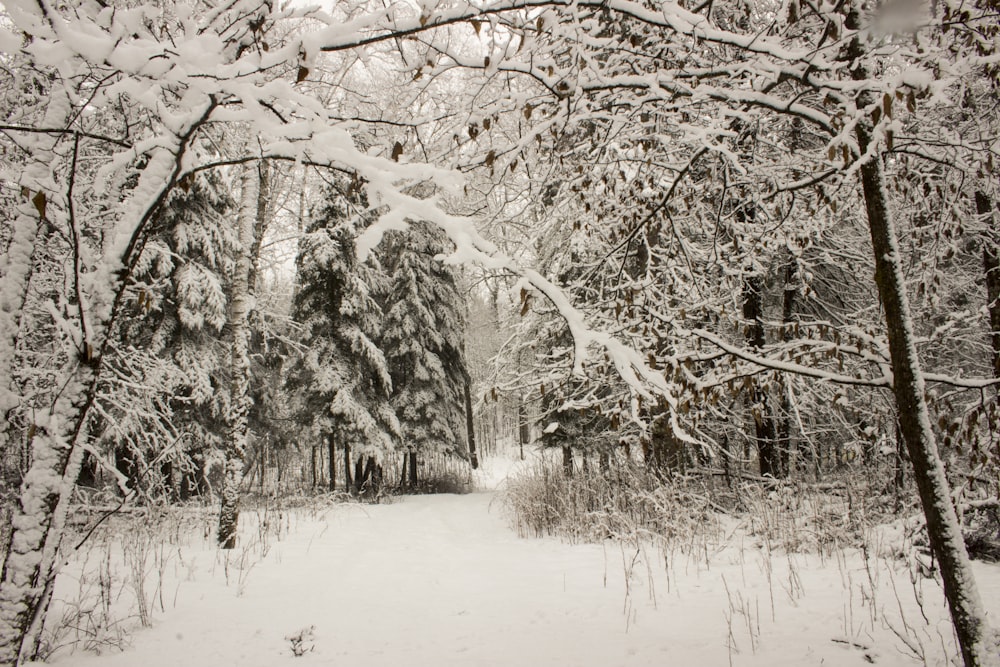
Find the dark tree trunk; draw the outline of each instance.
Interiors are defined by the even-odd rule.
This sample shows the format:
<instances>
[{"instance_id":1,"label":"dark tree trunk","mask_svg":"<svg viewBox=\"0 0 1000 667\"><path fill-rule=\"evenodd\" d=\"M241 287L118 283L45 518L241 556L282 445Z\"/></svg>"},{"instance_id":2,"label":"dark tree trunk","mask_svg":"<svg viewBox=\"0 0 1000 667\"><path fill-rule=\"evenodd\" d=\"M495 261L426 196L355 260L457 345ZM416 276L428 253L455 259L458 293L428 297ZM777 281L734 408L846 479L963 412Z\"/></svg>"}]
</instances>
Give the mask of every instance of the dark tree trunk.
<instances>
[{"instance_id":1,"label":"dark tree trunk","mask_svg":"<svg viewBox=\"0 0 1000 667\"><path fill-rule=\"evenodd\" d=\"M903 492L905 488L907 460L906 447L897 421L895 425L896 454L894 464L894 479L895 505L897 512L903 510Z\"/></svg>"},{"instance_id":2,"label":"dark tree trunk","mask_svg":"<svg viewBox=\"0 0 1000 667\"><path fill-rule=\"evenodd\" d=\"M314 442L311 446L311 487L315 489L318 483L317 464L317 447Z\"/></svg>"},{"instance_id":3,"label":"dark tree trunk","mask_svg":"<svg viewBox=\"0 0 1000 667\"><path fill-rule=\"evenodd\" d=\"M409 453L409 484L411 489L416 489L418 481L417 472L417 454L414 450Z\"/></svg>"},{"instance_id":4,"label":"dark tree trunk","mask_svg":"<svg viewBox=\"0 0 1000 667\"><path fill-rule=\"evenodd\" d=\"M260 492L263 496L265 489L266 463L268 449L268 443L270 436L266 435L261 442L261 448L259 460L259 464L260 484L259 483Z\"/></svg>"},{"instance_id":5,"label":"dark tree trunk","mask_svg":"<svg viewBox=\"0 0 1000 667\"><path fill-rule=\"evenodd\" d=\"M901 432L912 464L914 477L926 519L928 538L938 563L956 634L966 666L994 664L996 648L991 640L993 632L988 623L952 502L949 486L936 444L925 394L924 381L917 352L901 257L885 184L881 158L877 152L860 166L860 172L876 267L875 277L885 314L893 377L893 388ZM866 154L871 144L871 124L863 119L855 128L861 155ZM860 66L855 72L855 78L866 78L867 74ZM861 48L856 39L852 51L860 54ZM859 109L868 101L861 99Z\"/></svg>"},{"instance_id":6,"label":"dark tree trunk","mask_svg":"<svg viewBox=\"0 0 1000 667\"><path fill-rule=\"evenodd\" d=\"M975 196L977 212L986 225L983 243L983 262L987 294L987 305L989 316L991 349L992 355L991 364L994 376L1000 379L1000 254L998 247L1000 230L996 228L995 214L991 200L984 192L976 191Z\"/></svg>"},{"instance_id":7,"label":"dark tree trunk","mask_svg":"<svg viewBox=\"0 0 1000 667\"><path fill-rule=\"evenodd\" d=\"M406 488L407 482L408 452L403 454L402 466L399 485L400 488Z\"/></svg>"},{"instance_id":8,"label":"dark tree trunk","mask_svg":"<svg viewBox=\"0 0 1000 667\"><path fill-rule=\"evenodd\" d=\"M336 476L335 471L336 467L335 448L335 441L332 434L327 436L327 443L329 467L329 489L331 492L336 490Z\"/></svg>"},{"instance_id":9,"label":"dark tree trunk","mask_svg":"<svg viewBox=\"0 0 1000 667\"><path fill-rule=\"evenodd\" d=\"M349 492L352 488L351 459L351 449L349 445L345 443L344 448L344 455L343 459L344 471L344 479L345 491Z\"/></svg>"},{"instance_id":10,"label":"dark tree trunk","mask_svg":"<svg viewBox=\"0 0 1000 667\"><path fill-rule=\"evenodd\" d=\"M359 456L355 462L354 471L354 492L356 496L361 493L364 482L364 456Z\"/></svg>"},{"instance_id":11,"label":"dark tree trunk","mask_svg":"<svg viewBox=\"0 0 1000 667\"><path fill-rule=\"evenodd\" d=\"M468 445L470 457L470 463L473 470L477 469L479 464L477 454L473 412L472 407L470 380L467 376L464 385L464 393L467 433Z\"/></svg>"},{"instance_id":12,"label":"dark tree trunk","mask_svg":"<svg viewBox=\"0 0 1000 667\"><path fill-rule=\"evenodd\" d=\"M776 443L777 439L777 432L774 418L769 405L768 394L760 385L757 379L753 377L750 395L751 411L754 421L754 427L760 474L777 478L782 476ZM765 334L763 322L763 277L759 275L751 275L743 280L743 316L746 323L745 337L748 344L754 352L759 352L765 345Z\"/></svg>"},{"instance_id":13,"label":"dark tree trunk","mask_svg":"<svg viewBox=\"0 0 1000 667\"><path fill-rule=\"evenodd\" d=\"M649 431L650 447L648 464L658 473L682 473L686 470L688 459L683 441L677 438L673 431L667 414L662 414L652 420Z\"/></svg>"},{"instance_id":14,"label":"dark tree trunk","mask_svg":"<svg viewBox=\"0 0 1000 667\"><path fill-rule=\"evenodd\" d=\"M379 490L378 475L377 473L378 469L376 458L369 456L367 459L364 470L362 486L362 492L373 496L377 494Z\"/></svg>"},{"instance_id":15,"label":"dark tree trunk","mask_svg":"<svg viewBox=\"0 0 1000 667\"><path fill-rule=\"evenodd\" d=\"M566 477L573 477L574 466L572 450L570 446L564 445L562 448L562 464L563 472Z\"/></svg>"}]
</instances>

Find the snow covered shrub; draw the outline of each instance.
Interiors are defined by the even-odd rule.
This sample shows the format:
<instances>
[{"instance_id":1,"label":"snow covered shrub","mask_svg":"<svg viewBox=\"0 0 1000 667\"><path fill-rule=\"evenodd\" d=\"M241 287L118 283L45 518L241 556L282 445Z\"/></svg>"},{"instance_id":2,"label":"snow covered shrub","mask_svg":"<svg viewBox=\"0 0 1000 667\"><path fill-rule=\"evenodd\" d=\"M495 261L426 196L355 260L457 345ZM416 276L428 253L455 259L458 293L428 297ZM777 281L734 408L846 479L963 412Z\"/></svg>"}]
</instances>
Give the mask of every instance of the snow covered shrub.
<instances>
[{"instance_id":1,"label":"snow covered shrub","mask_svg":"<svg viewBox=\"0 0 1000 667\"><path fill-rule=\"evenodd\" d=\"M761 537L769 544L790 551L815 551L834 550L841 547L863 545L874 525L892 518L891 505L884 497L872 491L868 481L845 475L842 479L821 483L790 482L746 483L739 486L737 495L745 512L750 534Z\"/></svg>"},{"instance_id":2,"label":"snow covered shrub","mask_svg":"<svg viewBox=\"0 0 1000 667\"><path fill-rule=\"evenodd\" d=\"M681 478L668 481L641 467L628 463L612 466L607 470L579 471L571 477L563 474L561 465L544 459L509 480L502 498L517 532L523 536L557 535L576 541L598 541L610 538L630 540L641 537L675 545L683 550L701 540L695 538L716 537L720 532L717 517L718 508L708 497L707 493L688 480Z\"/></svg>"},{"instance_id":3,"label":"snow covered shrub","mask_svg":"<svg viewBox=\"0 0 1000 667\"><path fill-rule=\"evenodd\" d=\"M433 470L423 479L418 481L416 491L420 493L437 494L464 494L469 492L470 486L467 476L452 470Z\"/></svg>"}]
</instances>

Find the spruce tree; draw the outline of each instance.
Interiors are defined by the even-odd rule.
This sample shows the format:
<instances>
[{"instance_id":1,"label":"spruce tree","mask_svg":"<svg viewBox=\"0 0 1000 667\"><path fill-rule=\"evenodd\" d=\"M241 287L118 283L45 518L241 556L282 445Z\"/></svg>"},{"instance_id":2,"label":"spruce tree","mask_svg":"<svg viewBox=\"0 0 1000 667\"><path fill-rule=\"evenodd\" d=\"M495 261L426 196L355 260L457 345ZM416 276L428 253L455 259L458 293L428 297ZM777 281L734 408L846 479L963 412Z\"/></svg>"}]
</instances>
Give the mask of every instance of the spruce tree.
<instances>
[{"instance_id":1,"label":"spruce tree","mask_svg":"<svg viewBox=\"0 0 1000 667\"><path fill-rule=\"evenodd\" d=\"M355 250L355 237L364 220L350 215L358 200L332 193L329 204L314 219L301 243L297 260L297 292L294 298L292 316L303 328L303 352L290 371L287 384L300 397L299 422L310 429L313 437L331 443L339 443L345 449L345 466L348 476L351 449L362 465L367 457L370 471L376 471L374 463L392 450L399 433L399 424L389 402L392 383L385 356L373 340L382 323L381 309L373 296L380 282L379 266L373 261L359 262ZM364 477L367 482L373 474L369 471ZM359 490L363 481L355 479Z\"/></svg>"},{"instance_id":2,"label":"spruce tree","mask_svg":"<svg viewBox=\"0 0 1000 667\"><path fill-rule=\"evenodd\" d=\"M224 418L228 405L225 387L227 374L224 336L230 287L229 277L236 240L234 231L224 220L235 204L216 178L195 178L173 193L157 219L135 269L126 297L128 317L120 319L107 364L114 371L104 374L99 395L105 418L93 421L91 429L109 451L120 471L129 478L129 487L151 490L160 483L167 492L184 496L202 488L203 474L224 434ZM156 475L145 472L153 459L161 462ZM119 380L139 375L140 381L119 385ZM90 466L84 466L83 481L94 472Z\"/></svg>"},{"instance_id":3,"label":"spruce tree","mask_svg":"<svg viewBox=\"0 0 1000 667\"><path fill-rule=\"evenodd\" d=\"M443 233L430 223L412 223L408 230L389 232L384 240L381 253L383 265L390 276L383 296L384 322L381 344L387 358L394 388L392 401L402 429L402 445L409 458L409 484L414 485L418 456L442 454L466 457L465 434L464 389L468 374L464 352L466 309L455 269L436 258L451 249Z\"/></svg>"}]
</instances>

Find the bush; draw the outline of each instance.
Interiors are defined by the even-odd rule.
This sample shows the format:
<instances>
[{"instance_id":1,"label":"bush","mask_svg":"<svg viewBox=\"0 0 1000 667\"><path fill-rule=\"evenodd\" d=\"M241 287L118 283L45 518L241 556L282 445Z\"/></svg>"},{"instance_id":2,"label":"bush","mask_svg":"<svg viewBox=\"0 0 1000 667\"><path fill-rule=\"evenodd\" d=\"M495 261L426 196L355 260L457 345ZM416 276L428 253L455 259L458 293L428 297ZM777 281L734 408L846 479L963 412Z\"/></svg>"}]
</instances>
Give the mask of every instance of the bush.
<instances>
[{"instance_id":1,"label":"bush","mask_svg":"<svg viewBox=\"0 0 1000 667\"><path fill-rule=\"evenodd\" d=\"M562 466L544 458L510 479L501 497L516 531L522 536L559 536L573 541L594 542L610 538L627 540L646 539L689 552L691 545L719 544L723 538L723 524L786 551L819 551L864 543L874 525L893 518L890 502L870 489L863 480L852 482L846 478L820 484L756 478L729 486L709 469L686 475L663 475L630 461L618 462L607 470L578 470L571 476L564 475Z\"/></svg>"},{"instance_id":2,"label":"bush","mask_svg":"<svg viewBox=\"0 0 1000 667\"><path fill-rule=\"evenodd\" d=\"M574 541L594 542L610 538L627 539L644 536L673 541L685 541L697 534L720 533L719 508L691 483L678 481L669 483L644 468L628 463L602 471L579 471L571 477L564 476L560 465L543 460L508 480L502 499L511 516L514 528L522 536L558 535Z\"/></svg>"}]
</instances>

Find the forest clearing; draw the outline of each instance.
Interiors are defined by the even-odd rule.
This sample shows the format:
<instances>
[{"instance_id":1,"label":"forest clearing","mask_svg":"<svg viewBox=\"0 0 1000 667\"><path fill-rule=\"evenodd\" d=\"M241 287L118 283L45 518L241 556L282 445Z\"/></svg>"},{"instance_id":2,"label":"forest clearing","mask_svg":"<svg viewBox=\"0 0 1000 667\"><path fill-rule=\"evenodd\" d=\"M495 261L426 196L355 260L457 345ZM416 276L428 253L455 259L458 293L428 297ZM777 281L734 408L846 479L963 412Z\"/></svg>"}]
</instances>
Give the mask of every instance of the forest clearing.
<instances>
[{"instance_id":1,"label":"forest clearing","mask_svg":"<svg viewBox=\"0 0 1000 667\"><path fill-rule=\"evenodd\" d=\"M455 665L488 667L533 664L570 667L682 665L948 665L958 656L939 583L898 550L902 527L870 526L863 548L831 545L819 552L794 552L754 531L747 520L721 514L693 533L662 541L607 539L597 544L517 535L504 502L505 468L523 466L516 458L491 461L475 481L482 487L502 486L500 491L398 497L386 505L316 502L312 507L247 511L237 551L219 551L212 541L211 516L166 516L151 533L146 522L137 541L121 532L77 557L57 588L53 615L66 618L46 641L72 643L49 657L52 665L71 667L211 667ZM1000 613L1000 566L984 564L975 568L991 615ZM106 608L99 593L101 567L108 570L103 581L114 582ZM136 587L137 560L144 564L145 584ZM136 590L145 596L143 618L137 613ZM540 456L532 452L527 465L536 465Z\"/></svg>"}]
</instances>

